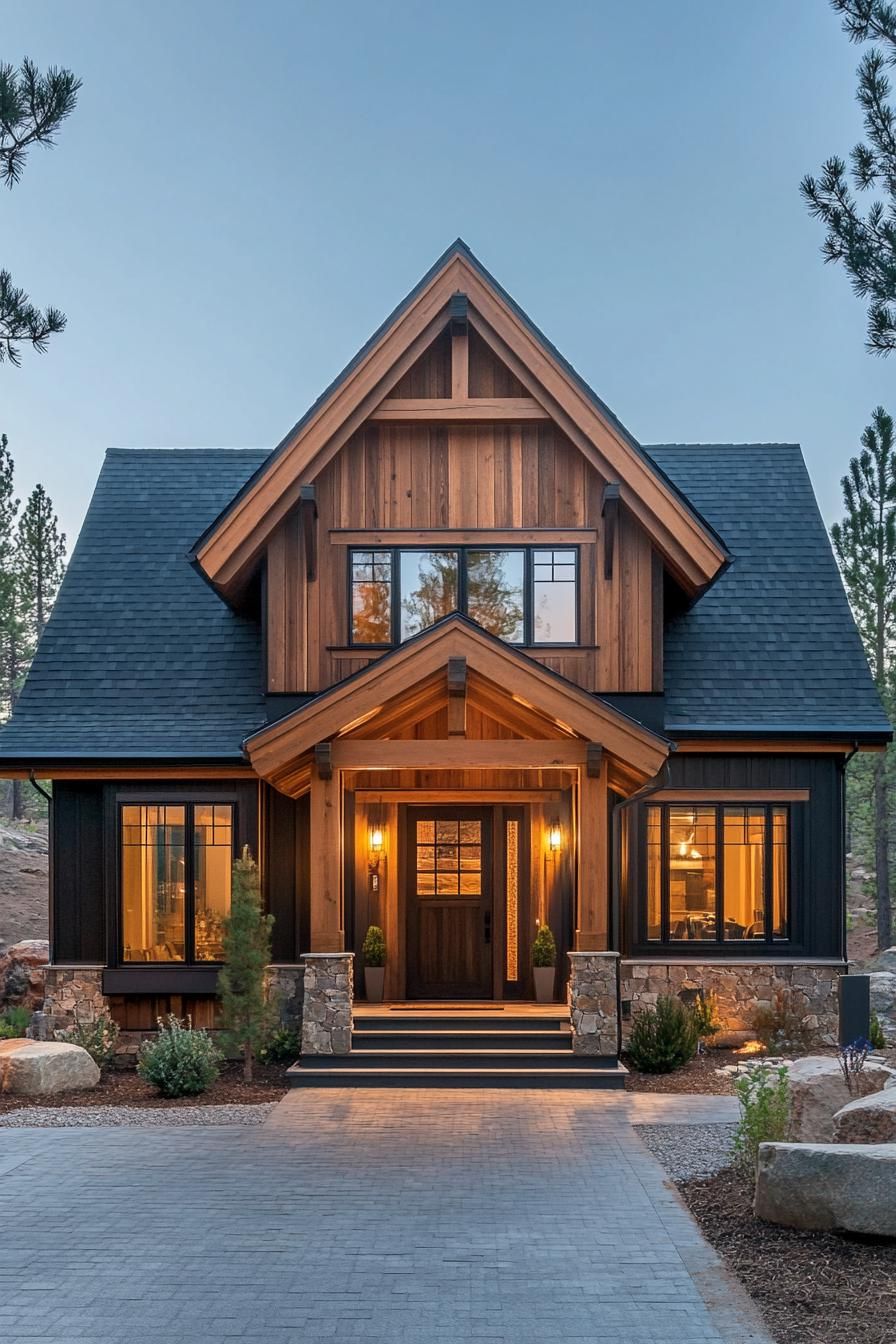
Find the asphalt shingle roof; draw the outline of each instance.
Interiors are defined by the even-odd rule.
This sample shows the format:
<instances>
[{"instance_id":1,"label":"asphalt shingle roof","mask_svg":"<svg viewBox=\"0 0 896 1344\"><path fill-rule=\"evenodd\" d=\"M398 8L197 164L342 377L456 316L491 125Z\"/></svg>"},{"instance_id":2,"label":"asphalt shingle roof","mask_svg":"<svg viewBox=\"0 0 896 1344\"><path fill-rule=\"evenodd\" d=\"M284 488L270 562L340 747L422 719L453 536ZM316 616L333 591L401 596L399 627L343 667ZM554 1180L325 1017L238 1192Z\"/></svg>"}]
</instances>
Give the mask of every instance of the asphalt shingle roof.
<instances>
[{"instance_id":1,"label":"asphalt shingle roof","mask_svg":"<svg viewBox=\"0 0 896 1344\"><path fill-rule=\"evenodd\" d=\"M672 737L682 731L801 731L886 732L889 726L879 702L799 445L663 445L644 448L722 536L733 557L731 565L693 607L668 625L665 645L666 729Z\"/></svg>"},{"instance_id":2,"label":"asphalt shingle roof","mask_svg":"<svg viewBox=\"0 0 896 1344\"><path fill-rule=\"evenodd\" d=\"M107 453L83 527L12 722L0 730L0 755L152 757L158 755L192 758L239 757L242 737L265 718L261 684L261 651L258 624L233 613L186 559L200 529L215 516L267 454L258 450L111 450Z\"/></svg>"},{"instance_id":3,"label":"asphalt shingle roof","mask_svg":"<svg viewBox=\"0 0 896 1344\"><path fill-rule=\"evenodd\" d=\"M234 613L202 578L187 558L195 541L269 455L261 450L109 450L59 597L11 723L0 729L0 759L124 758L236 759L243 739L264 723L261 634L257 623ZM875 692L799 448L789 445L661 446L645 450L723 538L733 557L731 565L694 607L670 623L665 652L668 733L704 730L885 732L888 726Z\"/></svg>"}]
</instances>

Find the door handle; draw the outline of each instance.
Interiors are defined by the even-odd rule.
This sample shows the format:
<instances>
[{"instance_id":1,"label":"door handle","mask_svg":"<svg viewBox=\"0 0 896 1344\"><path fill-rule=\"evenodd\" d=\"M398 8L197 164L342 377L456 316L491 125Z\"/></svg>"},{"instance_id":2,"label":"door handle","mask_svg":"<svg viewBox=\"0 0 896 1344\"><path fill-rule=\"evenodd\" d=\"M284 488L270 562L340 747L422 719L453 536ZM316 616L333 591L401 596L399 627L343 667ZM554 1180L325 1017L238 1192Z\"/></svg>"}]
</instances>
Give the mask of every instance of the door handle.
<instances>
[{"instance_id":1,"label":"door handle","mask_svg":"<svg viewBox=\"0 0 896 1344\"><path fill-rule=\"evenodd\" d=\"M484 913L484 940L485 944L490 944L491 940L491 912L487 910Z\"/></svg>"}]
</instances>

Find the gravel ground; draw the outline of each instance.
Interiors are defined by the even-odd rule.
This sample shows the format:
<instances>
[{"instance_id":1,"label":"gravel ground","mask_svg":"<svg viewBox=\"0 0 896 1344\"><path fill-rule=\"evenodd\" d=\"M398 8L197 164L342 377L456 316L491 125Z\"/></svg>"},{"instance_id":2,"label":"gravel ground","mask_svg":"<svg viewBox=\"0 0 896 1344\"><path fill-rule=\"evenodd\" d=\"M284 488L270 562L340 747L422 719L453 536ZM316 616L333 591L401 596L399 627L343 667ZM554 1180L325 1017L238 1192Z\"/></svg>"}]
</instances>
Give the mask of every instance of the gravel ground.
<instances>
[{"instance_id":1,"label":"gravel ground","mask_svg":"<svg viewBox=\"0 0 896 1344\"><path fill-rule=\"evenodd\" d=\"M277 1103L180 1107L176 1108L143 1108L123 1106L67 1106L50 1107L28 1106L0 1115L0 1127L14 1128L35 1127L69 1127L134 1126L145 1127L184 1126L257 1125L265 1121Z\"/></svg>"},{"instance_id":2,"label":"gravel ground","mask_svg":"<svg viewBox=\"0 0 896 1344\"><path fill-rule=\"evenodd\" d=\"M674 1180L680 1181L711 1176L731 1164L731 1146L736 1126L731 1124L693 1125L682 1124L678 1125L641 1125L635 1127L638 1135L652 1154L664 1167Z\"/></svg>"}]
</instances>

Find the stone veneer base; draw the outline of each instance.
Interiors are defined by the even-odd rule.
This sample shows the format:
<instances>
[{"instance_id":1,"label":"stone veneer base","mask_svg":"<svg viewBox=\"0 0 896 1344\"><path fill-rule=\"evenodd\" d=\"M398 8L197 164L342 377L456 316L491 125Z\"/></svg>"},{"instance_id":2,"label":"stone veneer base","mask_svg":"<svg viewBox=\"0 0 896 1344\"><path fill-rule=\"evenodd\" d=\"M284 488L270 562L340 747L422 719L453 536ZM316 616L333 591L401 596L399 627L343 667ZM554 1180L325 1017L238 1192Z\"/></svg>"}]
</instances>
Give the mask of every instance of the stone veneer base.
<instances>
[{"instance_id":1,"label":"stone veneer base","mask_svg":"<svg viewBox=\"0 0 896 1344\"><path fill-rule=\"evenodd\" d=\"M654 1005L660 995L678 995L684 991L701 991L715 995L723 1029L713 1039L713 1045L739 1044L753 1037L752 1017L757 1008L771 1008L777 990L791 991L791 1003L801 1015L804 1028L809 1032L817 1032L825 1040L836 1042L838 1033L838 979L846 968L842 963L780 962L769 959L749 961L632 960L626 959L620 963L620 995L623 1007L622 1031L624 1042L630 1033L632 1016L640 1009Z\"/></svg>"},{"instance_id":2,"label":"stone veneer base","mask_svg":"<svg viewBox=\"0 0 896 1344\"><path fill-rule=\"evenodd\" d=\"M353 989L353 953L310 953L303 956L304 972L304 993L302 1023L302 1052L304 1056L327 1055L347 1055L351 1052Z\"/></svg>"},{"instance_id":3,"label":"stone veneer base","mask_svg":"<svg viewBox=\"0 0 896 1344\"><path fill-rule=\"evenodd\" d=\"M578 1055L616 1057L618 1049L618 1002L617 985L619 954L614 952L569 952L570 976L568 988L573 1053Z\"/></svg>"}]
</instances>

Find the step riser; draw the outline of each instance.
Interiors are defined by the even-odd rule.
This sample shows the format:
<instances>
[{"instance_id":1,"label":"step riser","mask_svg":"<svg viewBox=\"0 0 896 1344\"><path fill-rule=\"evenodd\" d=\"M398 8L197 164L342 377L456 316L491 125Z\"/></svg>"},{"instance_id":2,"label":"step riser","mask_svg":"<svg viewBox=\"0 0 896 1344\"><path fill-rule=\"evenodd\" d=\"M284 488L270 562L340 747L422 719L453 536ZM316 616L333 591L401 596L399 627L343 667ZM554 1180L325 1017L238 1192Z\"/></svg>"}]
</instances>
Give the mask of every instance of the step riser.
<instances>
[{"instance_id":1,"label":"step riser","mask_svg":"<svg viewBox=\"0 0 896 1344\"><path fill-rule=\"evenodd\" d=\"M410 1031L451 1032L487 1031L491 1032L522 1031L528 1033L552 1035L569 1028L569 1016L553 1018L479 1019L468 1017L402 1017L390 1018L356 1017L354 1024L356 1030L375 1032L401 1033Z\"/></svg>"},{"instance_id":2,"label":"step riser","mask_svg":"<svg viewBox=\"0 0 896 1344\"><path fill-rule=\"evenodd\" d=\"M353 1032L353 1048L399 1051L426 1050L518 1049L528 1051L568 1050L570 1046L570 1034L561 1032L513 1034L494 1032L421 1033L369 1032L365 1030Z\"/></svg>"},{"instance_id":3,"label":"step riser","mask_svg":"<svg viewBox=\"0 0 896 1344\"><path fill-rule=\"evenodd\" d=\"M555 1070L574 1071L616 1067L616 1058L597 1059L574 1055L570 1052L558 1055L527 1052L508 1052L502 1055L492 1055L486 1058L462 1053L428 1052L412 1056L404 1052L388 1052L375 1056L354 1051L348 1056L316 1056L312 1067L335 1071L348 1071L359 1068L382 1070L406 1069L421 1070L445 1068L495 1069Z\"/></svg>"},{"instance_id":4,"label":"step riser","mask_svg":"<svg viewBox=\"0 0 896 1344\"><path fill-rule=\"evenodd\" d=\"M623 1091L625 1086L625 1075L607 1071L595 1070L589 1073L571 1071L561 1077L534 1074L523 1079L497 1072L487 1077L469 1075L447 1076L436 1073L421 1073L419 1078L397 1077L384 1073L380 1077L367 1075L359 1076L346 1071L323 1072L319 1074L299 1073L289 1078L290 1087L358 1088L463 1089L468 1088L487 1089L604 1090Z\"/></svg>"}]
</instances>

